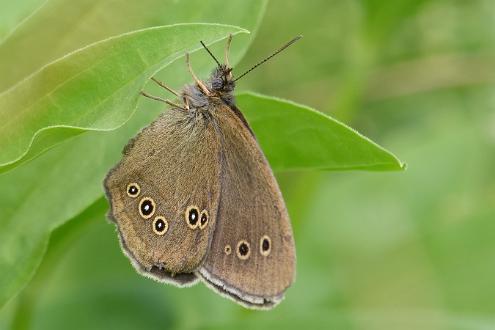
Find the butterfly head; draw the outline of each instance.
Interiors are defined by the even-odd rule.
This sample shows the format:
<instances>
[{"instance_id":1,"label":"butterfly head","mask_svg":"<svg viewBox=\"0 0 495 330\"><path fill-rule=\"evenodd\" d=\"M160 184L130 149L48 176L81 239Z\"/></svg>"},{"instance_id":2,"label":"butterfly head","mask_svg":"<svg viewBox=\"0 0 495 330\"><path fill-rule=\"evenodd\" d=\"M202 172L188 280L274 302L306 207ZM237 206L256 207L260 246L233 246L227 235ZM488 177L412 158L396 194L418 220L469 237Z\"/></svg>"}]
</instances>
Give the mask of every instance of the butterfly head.
<instances>
[{"instance_id":1,"label":"butterfly head","mask_svg":"<svg viewBox=\"0 0 495 330\"><path fill-rule=\"evenodd\" d=\"M204 43L201 40L201 44L213 59L217 65L206 82L200 81L193 71L189 59L189 54L186 52L186 61L190 72L194 80L195 84L185 85L181 94L179 94L155 79L152 78L157 84L178 96L184 100L184 105L182 106L161 98L152 96L142 91L141 95L164 102L174 107L187 111L191 109L205 111L209 111L212 104L217 105L223 103L233 107L235 103L233 92L235 88L235 82L291 45L303 36L295 37L269 56L265 58L234 79L233 70L229 63L229 52L232 39L232 34L227 38L227 44L225 50L225 59L224 64L221 64Z\"/></svg>"},{"instance_id":2,"label":"butterfly head","mask_svg":"<svg viewBox=\"0 0 495 330\"><path fill-rule=\"evenodd\" d=\"M221 64L214 69L209 79L208 83L212 96L221 98L227 102L231 100L233 96L233 92L235 88L235 82L233 78L232 69L228 66L224 64Z\"/></svg>"},{"instance_id":3,"label":"butterfly head","mask_svg":"<svg viewBox=\"0 0 495 330\"><path fill-rule=\"evenodd\" d=\"M285 49L298 40L303 36L298 36L294 38L280 48L269 56L265 58L243 73L234 79L232 72L232 68L229 63L229 56L230 46L232 39L232 35L230 35L227 41L227 44L225 50L225 64L221 64L201 40L201 43L205 49L217 64L217 66L212 73L209 80L211 90L213 91L212 95L220 97L225 100L225 97L230 98L235 87L235 82Z\"/></svg>"},{"instance_id":4,"label":"butterfly head","mask_svg":"<svg viewBox=\"0 0 495 330\"><path fill-rule=\"evenodd\" d=\"M229 63L229 57L230 47L232 39L232 35L230 35L227 40L225 51L225 63L221 64L219 61L201 40L201 43L210 56L211 56L217 65L211 74L207 82L207 89L208 93L205 94L210 97L219 98L228 104L233 103L233 93L235 86L235 80L233 79L232 68Z\"/></svg>"}]
</instances>

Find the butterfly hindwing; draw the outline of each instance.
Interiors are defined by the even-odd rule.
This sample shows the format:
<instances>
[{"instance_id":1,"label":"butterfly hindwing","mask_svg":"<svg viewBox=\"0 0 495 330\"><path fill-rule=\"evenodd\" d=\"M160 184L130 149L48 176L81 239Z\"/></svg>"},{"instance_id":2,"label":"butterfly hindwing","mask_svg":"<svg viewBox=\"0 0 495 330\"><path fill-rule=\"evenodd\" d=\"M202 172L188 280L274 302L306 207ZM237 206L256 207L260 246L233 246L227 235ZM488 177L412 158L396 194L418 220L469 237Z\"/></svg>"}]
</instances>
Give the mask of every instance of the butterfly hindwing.
<instances>
[{"instance_id":1,"label":"butterfly hindwing","mask_svg":"<svg viewBox=\"0 0 495 330\"><path fill-rule=\"evenodd\" d=\"M291 226L283 199L273 174L254 136L239 111L235 111L226 105L217 106L213 114L219 128L221 176L220 180L221 192L215 230L208 254L199 274L209 285L219 292L248 307L270 308L281 300L285 291L293 281L295 273L295 252Z\"/></svg>"},{"instance_id":2,"label":"butterfly hindwing","mask_svg":"<svg viewBox=\"0 0 495 330\"><path fill-rule=\"evenodd\" d=\"M195 272L204 260L214 229L219 196L219 137L210 121L180 109L171 109L146 128L126 146L122 160L108 175L105 181L105 189L111 204L111 217L117 226L123 249L137 269L143 274L156 279L180 285L192 284L196 279Z\"/></svg>"}]
</instances>

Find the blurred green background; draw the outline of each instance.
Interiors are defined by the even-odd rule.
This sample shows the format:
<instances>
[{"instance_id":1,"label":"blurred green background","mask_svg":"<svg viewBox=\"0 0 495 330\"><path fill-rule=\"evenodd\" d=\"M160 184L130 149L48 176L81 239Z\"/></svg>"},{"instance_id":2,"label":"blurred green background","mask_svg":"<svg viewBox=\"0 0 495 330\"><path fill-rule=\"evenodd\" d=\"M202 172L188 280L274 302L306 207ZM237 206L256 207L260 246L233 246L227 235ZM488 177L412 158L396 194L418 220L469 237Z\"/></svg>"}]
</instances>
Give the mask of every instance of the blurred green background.
<instances>
[{"instance_id":1,"label":"blurred green background","mask_svg":"<svg viewBox=\"0 0 495 330\"><path fill-rule=\"evenodd\" d=\"M408 166L407 171L392 173L358 172L294 172L277 174L292 220L297 248L297 280L280 305L270 312L248 311L215 294L203 285L182 289L156 283L138 275L120 250L114 228L101 215L107 204L101 200L55 232L40 270L25 290L0 311L0 328L39 329L218 329L270 328L297 329L495 329L495 64L495 3L491 0L407 0L391 1L369 0L292 1L270 0L250 48L237 66L242 72L294 35L303 34L304 39L284 53L239 81L238 88L286 98L308 105L338 118L397 154ZM12 15L0 18L3 23L0 35L8 35L8 17L24 17L42 1L20 1L17 5L1 0ZM133 3L133 10L154 10ZM218 23L222 20L228 13L218 12ZM191 7L190 22L198 14ZM167 80L166 70L160 77ZM190 79L184 70L184 81Z\"/></svg>"}]
</instances>

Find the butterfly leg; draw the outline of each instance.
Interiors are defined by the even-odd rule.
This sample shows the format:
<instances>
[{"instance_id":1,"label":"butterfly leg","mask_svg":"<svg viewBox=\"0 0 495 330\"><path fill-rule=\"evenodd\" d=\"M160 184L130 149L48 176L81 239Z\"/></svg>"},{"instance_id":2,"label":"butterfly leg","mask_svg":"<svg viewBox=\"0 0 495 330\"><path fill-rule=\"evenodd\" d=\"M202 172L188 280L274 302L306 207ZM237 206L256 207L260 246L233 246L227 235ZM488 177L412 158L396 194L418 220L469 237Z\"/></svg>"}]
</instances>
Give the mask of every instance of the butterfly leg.
<instances>
[{"instance_id":1,"label":"butterfly leg","mask_svg":"<svg viewBox=\"0 0 495 330\"><path fill-rule=\"evenodd\" d=\"M148 98L159 101L180 109L187 110L186 108L170 101L159 97L150 95L143 91L141 91L140 94Z\"/></svg>"},{"instance_id":2,"label":"butterfly leg","mask_svg":"<svg viewBox=\"0 0 495 330\"><path fill-rule=\"evenodd\" d=\"M183 101L186 109L189 110L190 108L188 99L185 97L183 97Z\"/></svg>"},{"instance_id":3,"label":"butterfly leg","mask_svg":"<svg viewBox=\"0 0 495 330\"><path fill-rule=\"evenodd\" d=\"M199 80L193 71L190 62L190 58L189 53L186 53L186 61L188 69L194 80L199 87L205 95L210 95L210 92L201 80Z\"/></svg>"},{"instance_id":4,"label":"butterfly leg","mask_svg":"<svg viewBox=\"0 0 495 330\"><path fill-rule=\"evenodd\" d=\"M178 92L169 87L159 80L153 77L151 77L152 82L153 81L161 87L165 89L171 93L177 96L178 97L180 96Z\"/></svg>"}]
</instances>

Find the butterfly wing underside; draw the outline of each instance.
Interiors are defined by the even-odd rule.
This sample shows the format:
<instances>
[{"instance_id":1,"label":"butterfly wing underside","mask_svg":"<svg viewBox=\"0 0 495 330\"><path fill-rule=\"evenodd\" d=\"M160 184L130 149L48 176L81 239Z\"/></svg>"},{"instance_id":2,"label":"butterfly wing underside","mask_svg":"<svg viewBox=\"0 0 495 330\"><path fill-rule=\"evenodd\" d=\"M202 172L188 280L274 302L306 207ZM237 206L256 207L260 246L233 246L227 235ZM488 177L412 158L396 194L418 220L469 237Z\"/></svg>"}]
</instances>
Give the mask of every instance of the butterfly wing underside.
<instances>
[{"instance_id":1,"label":"butterfly wing underside","mask_svg":"<svg viewBox=\"0 0 495 330\"><path fill-rule=\"evenodd\" d=\"M221 176L220 180L221 190L215 229L208 254L199 274L209 285L219 292L248 307L263 308L271 308L282 299L284 292L292 283L295 275L295 252L292 231L284 202L276 181L268 164L250 129L239 111L224 105L217 108L214 115L218 124L221 149Z\"/></svg>"},{"instance_id":2,"label":"butterfly wing underside","mask_svg":"<svg viewBox=\"0 0 495 330\"><path fill-rule=\"evenodd\" d=\"M105 189L111 204L110 218L116 223L122 248L137 270L146 276L162 281L180 285L193 284L197 278L193 271L198 269L204 260L214 228L219 196L219 167L218 134L205 118L195 116L180 109L171 109L146 128L126 146L122 160L108 175L105 181ZM190 212L191 208L198 208L197 218L204 209L208 220L203 229L198 225L194 228L188 225L186 212ZM154 203L152 216L144 218L140 209L140 204L143 198L150 198ZM159 235L152 229L156 217L163 217L167 222L168 227L166 233ZM129 196L128 191L129 184L137 184L139 191L138 196Z\"/></svg>"}]
</instances>

